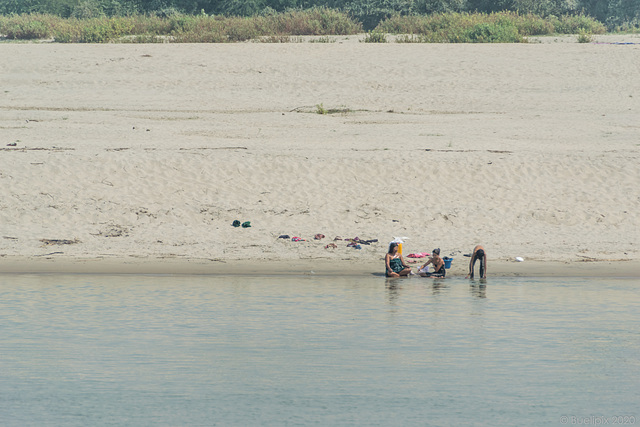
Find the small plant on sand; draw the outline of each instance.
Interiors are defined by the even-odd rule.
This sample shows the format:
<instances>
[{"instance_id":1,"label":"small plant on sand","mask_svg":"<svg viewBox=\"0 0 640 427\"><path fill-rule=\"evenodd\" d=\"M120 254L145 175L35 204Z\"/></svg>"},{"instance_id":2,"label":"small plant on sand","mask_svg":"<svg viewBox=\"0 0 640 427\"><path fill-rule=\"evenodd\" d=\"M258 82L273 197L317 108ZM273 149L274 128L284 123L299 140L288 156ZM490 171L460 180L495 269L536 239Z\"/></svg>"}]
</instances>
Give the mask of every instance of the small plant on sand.
<instances>
[{"instance_id":1,"label":"small plant on sand","mask_svg":"<svg viewBox=\"0 0 640 427\"><path fill-rule=\"evenodd\" d=\"M315 38L311 38L309 41L309 43L335 43L336 41L336 39L335 38L331 38L328 36L321 36L323 37Z\"/></svg>"},{"instance_id":2,"label":"small plant on sand","mask_svg":"<svg viewBox=\"0 0 640 427\"><path fill-rule=\"evenodd\" d=\"M593 42L593 35L588 32L584 30L580 30L578 33L577 38L577 42L580 43L589 43Z\"/></svg>"},{"instance_id":3,"label":"small plant on sand","mask_svg":"<svg viewBox=\"0 0 640 427\"><path fill-rule=\"evenodd\" d=\"M426 37L420 34L416 35L412 34L401 34L403 35L398 35L395 39L396 44L397 43L428 43L429 41Z\"/></svg>"},{"instance_id":4,"label":"small plant on sand","mask_svg":"<svg viewBox=\"0 0 640 427\"><path fill-rule=\"evenodd\" d=\"M316 107L315 113L317 114L326 115L341 114L345 115L353 112L355 111L345 106L342 106L338 108L324 108L323 104L317 104Z\"/></svg>"},{"instance_id":5,"label":"small plant on sand","mask_svg":"<svg viewBox=\"0 0 640 427\"><path fill-rule=\"evenodd\" d=\"M330 114L342 114L344 115L353 112L351 109L343 106L344 107L336 108L332 108L327 110L327 113Z\"/></svg>"},{"instance_id":6,"label":"small plant on sand","mask_svg":"<svg viewBox=\"0 0 640 427\"><path fill-rule=\"evenodd\" d=\"M291 42L291 37L289 36L283 35L279 35L277 36L273 35L271 36L266 36L258 38L253 40L254 42L269 43L287 43Z\"/></svg>"},{"instance_id":7,"label":"small plant on sand","mask_svg":"<svg viewBox=\"0 0 640 427\"><path fill-rule=\"evenodd\" d=\"M324 115L328 114L328 110L326 110L323 106L323 104L317 104L316 107L316 113L319 114Z\"/></svg>"},{"instance_id":8,"label":"small plant on sand","mask_svg":"<svg viewBox=\"0 0 640 427\"><path fill-rule=\"evenodd\" d=\"M363 41L365 43L386 43L388 42L387 37L384 33L378 32L372 32L367 34Z\"/></svg>"}]
</instances>

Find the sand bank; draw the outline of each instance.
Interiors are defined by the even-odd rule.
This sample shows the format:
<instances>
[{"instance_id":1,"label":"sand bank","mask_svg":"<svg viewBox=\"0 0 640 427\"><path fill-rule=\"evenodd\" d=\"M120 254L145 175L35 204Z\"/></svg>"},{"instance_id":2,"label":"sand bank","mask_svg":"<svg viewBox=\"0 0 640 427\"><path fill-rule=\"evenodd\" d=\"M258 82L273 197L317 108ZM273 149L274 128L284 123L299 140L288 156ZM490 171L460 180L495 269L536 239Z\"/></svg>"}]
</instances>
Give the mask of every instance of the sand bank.
<instances>
[{"instance_id":1,"label":"sand bank","mask_svg":"<svg viewBox=\"0 0 640 427\"><path fill-rule=\"evenodd\" d=\"M162 275L248 275L341 276L376 276L384 279L384 267L382 261L378 262L356 260L352 262L339 262L323 260L263 261L213 261L209 259L167 259L147 258L143 259L119 258L106 259L100 258L56 258L52 256L39 258L17 257L0 260L0 274L139 274ZM639 277L640 262L636 261L564 262L550 261L527 261L523 262L496 260L489 264L489 277ZM452 267L447 272L449 278L462 278L467 274L468 258L453 261ZM417 280L433 280L416 276L410 278Z\"/></svg>"},{"instance_id":2,"label":"sand bank","mask_svg":"<svg viewBox=\"0 0 640 427\"><path fill-rule=\"evenodd\" d=\"M459 259L479 242L485 246L491 260L508 264L517 256L544 263L534 271L551 271L549 260L582 271L597 264L612 274L638 264L640 235L640 45L549 43L513 45L419 45L344 43L193 45L100 45L0 44L0 243L0 271L75 271L72 266L96 260L100 271L127 272L147 264L149 272L164 272L164 265L196 265L204 271L234 271L249 265L276 265L279 272L320 265L377 272L389 240L406 236L405 254L441 248L443 254ZM380 240L356 250L334 237ZM232 227L233 220L251 221L251 228ZM300 243L278 237L282 235L306 239Z\"/></svg>"}]
</instances>

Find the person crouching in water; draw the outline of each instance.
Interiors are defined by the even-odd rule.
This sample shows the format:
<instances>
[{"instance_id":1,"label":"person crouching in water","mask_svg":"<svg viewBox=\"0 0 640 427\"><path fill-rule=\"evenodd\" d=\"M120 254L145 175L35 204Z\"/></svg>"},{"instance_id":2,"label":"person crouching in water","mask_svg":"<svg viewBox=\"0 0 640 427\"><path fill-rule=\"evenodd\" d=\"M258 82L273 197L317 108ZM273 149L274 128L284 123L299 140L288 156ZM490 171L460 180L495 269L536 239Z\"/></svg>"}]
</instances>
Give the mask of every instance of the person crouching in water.
<instances>
[{"instance_id":1,"label":"person crouching in water","mask_svg":"<svg viewBox=\"0 0 640 427\"><path fill-rule=\"evenodd\" d=\"M478 259L480 261L479 268L480 279L486 279L486 270L487 260L486 253L484 249L481 245L478 245L474 248L469 265L469 273L466 278L474 279L474 269L475 263Z\"/></svg>"},{"instance_id":2,"label":"person crouching in water","mask_svg":"<svg viewBox=\"0 0 640 427\"><path fill-rule=\"evenodd\" d=\"M411 272L411 268L406 265L403 258L401 254L398 254L398 243L392 242L389 247L388 252L385 257L386 271L386 277L393 277L408 276Z\"/></svg>"},{"instance_id":3,"label":"person crouching in water","mask_svg":"<svg viewBox=\"0 0 640 427\"><path fill-rule=\"evenodd\" d=\"M419 274L424 277L433 277L444 278L446 274L445 264L440 256L440 250L441 249L437 248L432 251L432 255L426 263L419 269L420 273ZM433 266L434 271L433 273L427 272L420 272L430 264Z\"/></svg>"}]
</instances>

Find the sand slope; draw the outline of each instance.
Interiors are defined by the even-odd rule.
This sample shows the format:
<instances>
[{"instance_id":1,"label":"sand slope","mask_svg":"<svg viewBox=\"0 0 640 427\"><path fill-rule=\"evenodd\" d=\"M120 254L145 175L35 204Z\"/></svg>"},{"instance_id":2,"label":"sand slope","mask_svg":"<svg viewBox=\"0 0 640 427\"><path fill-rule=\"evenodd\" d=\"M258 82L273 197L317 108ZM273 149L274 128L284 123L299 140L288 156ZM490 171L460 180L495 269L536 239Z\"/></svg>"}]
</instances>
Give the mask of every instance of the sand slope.
<instances>
[{"instance_id":1,"label":"sand slope","mask_svg":"<svg viewBox=\"0 0 640 427\"><path fill-rule=\"evenodd\" d=\"M0 182L0 255L27 257L51 256L79 258L111 257L231 260L346 260L346 264L380 260L393 236L406 236L405 253L442 248L442 254L458 257L482 242L492 259L585 260L640 260L640 45L553 43L510 45L375 45L360 43L305 44L243 44L225 45L100 45L0 44ZM380 243L353 250L339 240L337 249L324 248L335 236L380 239ZM306 243L277 239L280 234L304 237ZM251 221L252 228L233 228L232 221ZM346 112L317 114L318 106ZM316 232L328 237L314 242Z\"/></svg>"}]
</instances>

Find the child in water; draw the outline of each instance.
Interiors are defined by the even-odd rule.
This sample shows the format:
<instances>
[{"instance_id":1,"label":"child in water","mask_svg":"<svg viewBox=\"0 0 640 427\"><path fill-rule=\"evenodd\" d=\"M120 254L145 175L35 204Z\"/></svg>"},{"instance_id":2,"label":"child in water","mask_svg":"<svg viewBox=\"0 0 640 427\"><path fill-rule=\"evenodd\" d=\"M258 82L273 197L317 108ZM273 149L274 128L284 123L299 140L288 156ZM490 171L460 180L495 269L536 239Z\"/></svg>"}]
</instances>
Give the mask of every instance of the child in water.
<instances>
[{"instance_id":1,"label":"child in water","mask_svg":"<svg viewBox=\"0 0 640 427\"><path fill-rule=\"evenodd\" d=\"M440 256L440 250L441 249L437 248L432 251L432 255L429 259L419 270L419 274L424 277L433 277L444 278L446 274L445 263ZM431 264L433 267L434 271L433 273L420 271Z\"/></svg>"},{"instance_id":2,"label":"child in water","mask_svg":"<svg viewBox=\"0 0 640 427\"><path fill-rule=\"evenodd\" d=\"M386 277L393 277L408 276L411 272L411 268L405 264L404 260L401 254L398 253L398 243L392 242L390 244L388 252L385 257L386 273Z\"/></svg>"}]
</instances>

